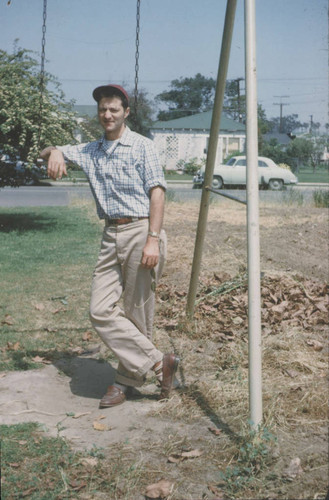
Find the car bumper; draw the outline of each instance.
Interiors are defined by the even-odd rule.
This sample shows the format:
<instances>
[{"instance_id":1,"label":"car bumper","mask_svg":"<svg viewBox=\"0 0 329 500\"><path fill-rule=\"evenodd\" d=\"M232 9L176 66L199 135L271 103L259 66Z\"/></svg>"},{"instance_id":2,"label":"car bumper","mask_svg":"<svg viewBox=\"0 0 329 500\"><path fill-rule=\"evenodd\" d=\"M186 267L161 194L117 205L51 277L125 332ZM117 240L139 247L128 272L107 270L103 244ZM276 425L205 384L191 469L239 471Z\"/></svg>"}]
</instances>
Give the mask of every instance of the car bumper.
<instances>
[{"instance_id":1,"label":"car bumper","mask_svg":"<svg viewBox=\"0 0 329 500\"><path fill-rule=\"evenodd\" d=\"M200 188L203 184L203 180L204 181L202 176L199 175L195 175L193 178L193 185L196 186L200 186Z\"/></svg>"}]
</instances>

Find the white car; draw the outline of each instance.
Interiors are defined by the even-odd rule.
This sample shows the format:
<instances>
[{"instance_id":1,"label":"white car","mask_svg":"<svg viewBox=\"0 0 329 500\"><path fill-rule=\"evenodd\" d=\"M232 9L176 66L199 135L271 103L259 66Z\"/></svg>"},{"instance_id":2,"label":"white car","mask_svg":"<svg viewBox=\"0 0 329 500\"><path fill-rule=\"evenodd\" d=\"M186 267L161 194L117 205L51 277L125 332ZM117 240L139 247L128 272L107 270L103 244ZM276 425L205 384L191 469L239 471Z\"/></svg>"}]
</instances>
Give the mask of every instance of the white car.
<instances>
[{"instance_id":1,"label":"white car","mask_svg":"<svg viewBox=\"0 0 329 500\"><path fill-rule=\"evenodd\" d=\"M280 190L285 185L294 185L298 183L297 177L288 169L277 166L271 159L264 157L258 157L258 177L260 185L268 187L273 190ZM215 189L221 189L225 185L246 185L246 156L233 156L226 164L222 164L215 166L214 171L212 186ZM204 181L205 167L202 167L193 179L193 188L202 187Z\"/></svg>"}]
</instances>

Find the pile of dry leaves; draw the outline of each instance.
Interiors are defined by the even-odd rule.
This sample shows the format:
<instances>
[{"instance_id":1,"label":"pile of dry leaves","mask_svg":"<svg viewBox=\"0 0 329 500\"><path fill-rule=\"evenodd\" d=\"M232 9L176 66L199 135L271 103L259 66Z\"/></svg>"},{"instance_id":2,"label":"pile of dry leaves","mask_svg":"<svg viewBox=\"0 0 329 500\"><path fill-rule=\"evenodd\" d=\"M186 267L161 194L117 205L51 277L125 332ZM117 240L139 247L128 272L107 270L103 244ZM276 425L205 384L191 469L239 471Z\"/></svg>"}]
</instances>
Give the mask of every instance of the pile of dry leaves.
<instances>
[{"instance_id":1,"label":"pile of dry leaves","mask_svg":"<svg viewBox=\"0 0 329 500\"><path fill-rule=\"evenodd\" d=\"M275 333L282 330L283 326L296 326L308 330L328 325L329 304L328 285L317 281L307 280L300 276L282 275L278 276L262 275L261 284L261 308L262 326L264 333ZM247 332L248 324L248 303L247 278L245 274L231 278L226 274L216 274L209 278L205 278L200 281L201 289L196 301L194 318L196 323L202 325L202 331L206 333L208 337L215 337L219 340L233 340L235 335ZM158 286L158 314L157 325L167 330L176 330L185 318L186 292L163 283Z\"/></svg>"}]
</instances>

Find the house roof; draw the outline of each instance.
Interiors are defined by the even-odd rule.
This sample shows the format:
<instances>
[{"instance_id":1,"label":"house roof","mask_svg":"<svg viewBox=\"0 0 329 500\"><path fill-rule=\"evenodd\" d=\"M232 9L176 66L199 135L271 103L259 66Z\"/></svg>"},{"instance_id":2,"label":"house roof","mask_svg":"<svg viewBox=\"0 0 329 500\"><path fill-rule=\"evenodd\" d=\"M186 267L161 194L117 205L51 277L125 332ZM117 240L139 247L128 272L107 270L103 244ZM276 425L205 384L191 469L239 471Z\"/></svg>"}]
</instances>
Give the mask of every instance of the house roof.
<instances>
[{"instance_id":1,"label":"house roof","mask_svg":"<svg viewBox=\"0 0 329 500\"><path fill-rule=\"evenodd\" d=\"M151 128L153 130L163 129L188 130L210 130L211 124L212 115L212 111L208 111L206 112L200 113L176 119L172 120L164 121L158 121L153 124ZM221 116L220 131L237 132L245 132L245 124L237 122L227 117L226 115L222 114Z\"/></svg>"}]
</instances>

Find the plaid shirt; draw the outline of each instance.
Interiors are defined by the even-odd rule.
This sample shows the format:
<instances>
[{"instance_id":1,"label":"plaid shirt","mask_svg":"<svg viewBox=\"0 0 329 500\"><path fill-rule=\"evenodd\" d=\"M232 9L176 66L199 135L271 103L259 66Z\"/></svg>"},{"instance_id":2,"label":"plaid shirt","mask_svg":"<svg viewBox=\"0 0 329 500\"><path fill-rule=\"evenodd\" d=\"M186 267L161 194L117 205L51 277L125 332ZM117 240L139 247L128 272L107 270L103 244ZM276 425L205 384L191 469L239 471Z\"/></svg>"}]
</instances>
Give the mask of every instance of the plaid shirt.
<instances>
[{"instance_id":1,"label":"plaid shirt","mask_svg":"<svg viewBox=\"0 0 329 500\"><path fill-rule=\"evenodd\" d=\"M151 188L158 186L166 188L163 171L160 165L157 153L152 141L132 131L126 126L124 133L116 143L111 147L105 137L97 141L78 145L56 146L62 152L65 158L79 165L85 172L89 181L92 192L96 202L98 216L102 219L106 217L112 218L131 217L149 217L150 198L149 193Z\"/></svg>"}]
</instances>

